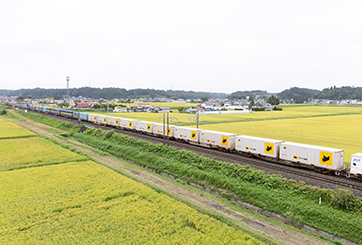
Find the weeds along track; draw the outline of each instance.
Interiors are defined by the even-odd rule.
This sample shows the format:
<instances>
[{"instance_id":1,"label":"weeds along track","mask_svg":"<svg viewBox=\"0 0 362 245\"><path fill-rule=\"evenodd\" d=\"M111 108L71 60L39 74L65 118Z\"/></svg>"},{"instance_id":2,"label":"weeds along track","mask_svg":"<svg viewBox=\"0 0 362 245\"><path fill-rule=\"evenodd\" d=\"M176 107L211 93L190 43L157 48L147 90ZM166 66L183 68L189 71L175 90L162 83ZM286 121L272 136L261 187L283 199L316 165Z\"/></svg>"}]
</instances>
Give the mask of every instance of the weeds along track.
<instances>
[{"instance_id":1,"label":"weeds along track","mask_svg":"<svg viewBox=\"0 0 362 245\"><path fill-rule=\"evenodd\" d=\"M206 148L173 140L168 141L157 137L141 133L134 132L112 127L93 124L86 122L81 122L81 124L89 124L96 128L99 128L105 130L113 130L118 133L154 143L169 143L169 145L179 149L183 149L197 153L210 158L215 158L221 161L244 165L248 165L253 168L262 170L268 173L277 174L289 179L293 179L297 181L302 181L308 184L318 186L324 188L338 189L339 188L349 188L356 195L362 197L362 182L354 179L349 179L344 177L340 177L332 175L325 175L317 173L310 169L293 167L291 166L279 164L255 158L248 158L238 154L229 153L217 150L217 149ZM64 117L36 112L37 113L52 118L77 124L77 120Z\"/></svg>"}]
</instances>

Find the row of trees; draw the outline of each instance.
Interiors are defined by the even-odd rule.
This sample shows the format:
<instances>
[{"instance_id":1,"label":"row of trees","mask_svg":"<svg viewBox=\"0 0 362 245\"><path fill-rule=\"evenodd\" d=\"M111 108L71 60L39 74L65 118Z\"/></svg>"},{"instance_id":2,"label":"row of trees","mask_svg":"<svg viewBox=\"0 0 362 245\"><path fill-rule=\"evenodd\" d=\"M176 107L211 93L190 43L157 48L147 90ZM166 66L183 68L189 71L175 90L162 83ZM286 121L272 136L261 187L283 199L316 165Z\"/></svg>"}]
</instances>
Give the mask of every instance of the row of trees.
<instances>
[{"instance_id":1,"label":"row of trees","mask_svg":"<svg viewBox=\"0 0 362 245\"><path fill-rule=\"evenodd\" d=\"M127 90L123 88L99 88L83 87L81 88L74 88L69 90L71 96L77 97L81 96L89 98L103 98L108 100L116 98L127 98L136 99L141 97L150 98L189 99L198 99L202 97L206 97L210 98L221 99L227 98L227 94L225 93L200 92L179 90L167 90L145 89L133 89ZM62 99L66 94L66 89L48 89L36 88L34 89L23 89L11 91L12 90L2 90L4 95L13 96L21 96L29 98L30 97L36 98L51 97L55 99Z\"/></svg>"}]
</instances>

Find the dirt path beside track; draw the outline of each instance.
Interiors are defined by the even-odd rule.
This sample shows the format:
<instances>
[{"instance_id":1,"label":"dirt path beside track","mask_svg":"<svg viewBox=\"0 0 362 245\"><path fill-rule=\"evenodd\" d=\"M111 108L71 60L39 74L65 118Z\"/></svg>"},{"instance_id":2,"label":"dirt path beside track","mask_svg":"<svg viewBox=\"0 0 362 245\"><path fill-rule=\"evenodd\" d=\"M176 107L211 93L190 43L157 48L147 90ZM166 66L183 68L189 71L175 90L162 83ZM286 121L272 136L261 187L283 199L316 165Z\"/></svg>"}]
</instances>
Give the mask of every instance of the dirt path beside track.
<instances>
[{"instance_id":1,"label":"dirt path beside track","mask_svg":"<svg viewBox=\"0 0 362 245\"><path fill-rule=\"evenodd\" d=\"M253 216L249 213L244 213L237 211L213 198L207 197L209 195L200 195L200 191L192 191L192 188L184 188L182 185L171 179L146 170L143 170L139 167L133 166L121 159L117 159L110 156L103 156L93 151L91 147L83 145L68 139L63 139L54 135L49 129L53 129L65 133L64 131L36 122L14 112L11 113L27 121L18 121L5 118L13 122L38 134L44 135L85 153L90 156L98 162L118 172L147 185L154 187L175 198L199 209L209 210L227 218L238 224L246 230L254 230L272 237L271 242L290 244L332 244L315 236L307 234L299 231L294 227L283 225L276 225L277 221L272 223Z\"/></svg>"}]
</instances>

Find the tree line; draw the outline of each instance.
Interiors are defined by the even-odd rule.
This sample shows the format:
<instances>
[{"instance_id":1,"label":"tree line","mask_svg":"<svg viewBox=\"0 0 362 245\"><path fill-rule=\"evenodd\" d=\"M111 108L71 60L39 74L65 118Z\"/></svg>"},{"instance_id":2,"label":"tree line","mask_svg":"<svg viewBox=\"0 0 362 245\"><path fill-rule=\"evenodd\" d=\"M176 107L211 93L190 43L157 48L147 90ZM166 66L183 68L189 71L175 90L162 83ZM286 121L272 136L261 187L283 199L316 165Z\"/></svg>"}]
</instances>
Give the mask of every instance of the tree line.
<instances>
[{"instance_id":1,"label":"tree line","mask_svg":"<svg viewBox=\"0 0 362 245\"><path fill-rule=\"evenodd\" d=\"M81 88L73 88L69 90L69 95L72 97L77 97L81 96L83 97L97 99L101 98L109 100L117 98L120 99L137 99L141 97L148 98L154 98L185 99L199 99L203 97L213 98L218 99L223 99L227 97L226 93L198 92L193 91L175 90L167 90L145 89L133 89L127 90L123 88L116 88L112 87L106 88L99 88L83 87ZM32 89L8 90L0 90L0 95L15 96L20 96L30 98L38 98L51 97L55 99L63 99L67 93L66 89L51 89L36 88Z\"/></svg>"}]
</instances>

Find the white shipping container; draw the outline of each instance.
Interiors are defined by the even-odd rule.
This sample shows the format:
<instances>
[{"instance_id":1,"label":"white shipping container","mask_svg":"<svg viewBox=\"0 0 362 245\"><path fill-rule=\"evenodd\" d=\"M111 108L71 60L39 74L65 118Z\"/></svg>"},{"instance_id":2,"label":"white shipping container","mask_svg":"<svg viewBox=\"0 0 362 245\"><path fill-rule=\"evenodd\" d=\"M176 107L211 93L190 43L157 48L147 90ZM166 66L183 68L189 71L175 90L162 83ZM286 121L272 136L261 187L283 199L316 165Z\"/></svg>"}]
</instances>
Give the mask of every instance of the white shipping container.
<instances>
[{"instance_id":1,"label":"white shipping container","mask_svg":"<svg viewBox=\"0 0 362 245\"><path fill-rule=\"evenodd\" d=\"M88 121L95 123L97 120L97 115L95 114L88 114Z\"/></svg>"},{"instance_id":2,"label":"white shipping container","mask_svg":"<svg viewBox=\"0 0 362 245\"><path fill-rule=\"evenodd\" d=\"M250 153L269 157L278 158L279 156L280 144L285 141L283 141L271 139L262 138L249 136L241 135L243 136L238 136L236 140L235 149L238 151Z\"/></svg>"},{"instance_id":3,"label":"white shipping container","mask_svg":"<svg viewBox=\"0 0 362 245\"><path fill-rule=\"evenodd\" d=\"M336 170L340 170L344 168L343 164L344 160L344 150L340 149L336 149L318 146L309 145L290 142L283 142L280 146L280 158L287 161L299 163L329 169Z\"/></svg>"},{"instance_id":4,"label":"white shipping container","mask_svg":"<svg viewBox=\"0 0 362 245\"><path fill-rule=\"evenodd\" d=\"M99 124L107 124L107 116L103 115L96 115L97 120L95 121Z\"/></svg>"},{"instance_id":5,"label":"white shipping container","mask_svg":"<svg viewBox=\"0 0 362 245\"><path fill-rule=\"evenodd\" d=\"M362 174L362 153L351 154L351 165L350 172L353 174Z\"/></svg>"},{"instance_id":6,"label":"white shipping container","mask_svg":"<svg viewBox=\"0 0 362 245\"><path fill-rule=\"evenodd\" d=\"M152 133L153 125L153 123L152 122L142 121L138 121L136 124L136 130L139 131L147 133Z\"/></svg>"},{"instance_id":7,"label":"white shipping container","mask_svg":"<svg viewBox=\"0 0 362 245\"><path fill-rule=\"evenodd\" d=\"M164 125L159 123L153 123L153 130L152 132L157 135L162 136L167 134L164 134ZM168 130L165 131L167 131L169 136L172 137L174 136L174 132L175 126L171 125L170 124ZM165 125L165 130L167 127L167 125Z\"/></svg>"},{"instance_id":8,"label":"white shipping container","mask_svg":"<svg viewBox=\"0 0 362 245\"><path fill-rule=\"evenodd\" d=\"M119 126L120 122L120 118L116 117L108 117L108 119L107 124L111 126Z\"/></svg>"},{"instance_id":9,"label":"white shipping container","mask_svg":"<svg viewBox=\"0 0 362 245\"><path fill-rule=\"evenodd\" d=\"M200 143L216 147L219 147L232 150L235 149L235 142L237 135L238 134L234 134L228 133L215 131L205 130L201 130L200 133Z\"/></svg>"},{"instance_id":10,"label":"white shipping container","mask_svg":"<svg viewBox=\"0 0 362 245\"><path fill-rule=\"evenodd\" d=\"M139 120L129 119L122 118L121 125L123 128L130 129L135 129L136 127L136 125L138 121Z\"/></svg>"},{"instance_id":11,"label":"white shipping container","mask_svg":"<svg viewBox=\"0 0 362 245\"><path fill-rule=\"evenodd\" d=\"M177 139L181 139L187 141L195 142L199 142L200 136L200 129L193 128L183 127L176 126L174 132L174 137Z\"/></svg>"}]
</instances>

